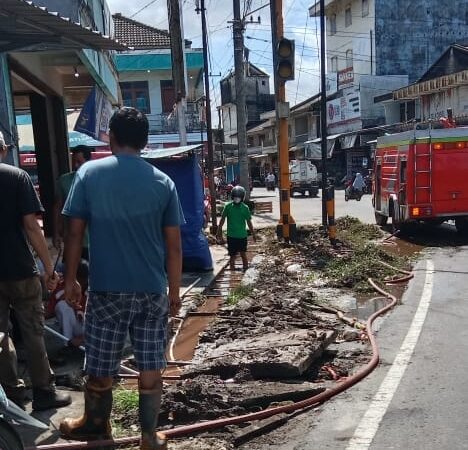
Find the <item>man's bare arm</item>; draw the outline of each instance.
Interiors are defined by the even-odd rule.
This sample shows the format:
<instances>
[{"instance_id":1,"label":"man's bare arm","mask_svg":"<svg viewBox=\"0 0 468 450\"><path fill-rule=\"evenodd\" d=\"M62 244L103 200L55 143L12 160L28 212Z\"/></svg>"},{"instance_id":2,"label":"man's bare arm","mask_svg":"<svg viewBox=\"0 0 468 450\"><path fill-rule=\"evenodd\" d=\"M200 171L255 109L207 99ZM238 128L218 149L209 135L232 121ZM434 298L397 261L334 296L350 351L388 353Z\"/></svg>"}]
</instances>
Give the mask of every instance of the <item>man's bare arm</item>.
<instances>
[{"instance_id":1,"label":"man's bare arm","mask_svg":"<svg viewBox=\"0 0 468 450\"><path fill-rule=\"evenodd\" d=\"M181 283L182 271L182 250L180 230L180 226L173 226L169 227L165 227L164 231L167 255L166 260L166 266L168 278L170 307L172 316L176 316L180 307L180 301L179 292Z\"/></svg>"},{"instance_id":2,"label":"man's bare arm","mask_svg":"<svg viewBox=\"0 0 468 450\"><path fill-rule=\"evenodd\" d=\"M23 227L33 248L44 265L46 283L49 289L54 289L54 278L55 280L53 264L49 253L47 244L34 212L23 216Z\"/></svg>"},{"instance_id":3,"label":"man's bare arm","mask_svg":"<svg viewBox=\"0 0 468 450\"><path fill-rule=\"evenodd\" d=\"M86 221L78 218L70 218L67 238L65 244L67 258L66 263L65 290L66 297L72 304L78 304L81 299L81 288L76 279L77 272L79 263L81 259L82 247L83 238L86 226Z\"/></svg>"}]
</instances>

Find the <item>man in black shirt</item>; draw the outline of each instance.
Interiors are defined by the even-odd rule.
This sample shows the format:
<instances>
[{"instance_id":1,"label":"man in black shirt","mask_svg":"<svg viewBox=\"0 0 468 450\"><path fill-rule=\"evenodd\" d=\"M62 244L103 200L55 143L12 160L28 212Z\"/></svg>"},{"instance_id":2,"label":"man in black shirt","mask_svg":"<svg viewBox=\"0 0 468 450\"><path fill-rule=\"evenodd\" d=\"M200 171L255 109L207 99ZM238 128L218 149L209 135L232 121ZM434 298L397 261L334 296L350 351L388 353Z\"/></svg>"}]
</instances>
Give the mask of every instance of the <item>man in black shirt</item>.
<instances>
[{"instance_id":1,"label":"man in black shirt","mask_svg":"<svg viewBox=\"0 0 468 450\"><path fill-rule=\"evenodd\" d=\"M44 315L39 274L30 246L31 245L44 265L45 273L44 277L47 287L52 290L58 284L46 242L36 218L36 213L40 212L42 208L31 180L26 172L18 168L2 163L6 157L7 149L2 133L0 132L0 318L0 332L8 333L10 308L14 310L25 345L28 368L33 388L33 410L41 410L66 406L71 402L70 396L56 392L44 342ZM24 383L18 378L16 354L11 339L4 339L0 356L0 382L11 399L22 406L24 402Z\"/></svg>"}]
</instances>

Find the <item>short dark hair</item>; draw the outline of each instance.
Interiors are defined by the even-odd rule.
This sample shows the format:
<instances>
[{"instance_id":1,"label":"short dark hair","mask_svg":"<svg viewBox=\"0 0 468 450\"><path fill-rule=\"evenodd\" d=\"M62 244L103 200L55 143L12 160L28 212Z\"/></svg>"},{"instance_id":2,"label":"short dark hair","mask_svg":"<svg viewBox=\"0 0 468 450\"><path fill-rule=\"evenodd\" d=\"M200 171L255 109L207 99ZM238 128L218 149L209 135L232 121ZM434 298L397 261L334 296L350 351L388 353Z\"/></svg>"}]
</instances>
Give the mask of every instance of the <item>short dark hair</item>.
<instances>
[{"instance_id":1,"label":"short dark hair","mask_svg":"<svg viewBox=\"0 0 468 450\"><path fill-rule=\"evenodd\" d=\"M71 149L71 153L74 154L82 153L84 158L86 161L90 161L91 157L92 148L88 147L84 145L79 145Z\"/></svg>"},{"instance_id":2,"label":"short dark hair","mask_svg":"<svg viewBox=\"0 0 468 450\"><path fill-rule=\"evenodd\" d=\"M146 115L137 109L129 107L122 107L113 114L109 123L109 128L118 144L122 146L127 146L136 150L140 150L146 147L148 140L149 124Z\"/></svg>"}]
</instances>

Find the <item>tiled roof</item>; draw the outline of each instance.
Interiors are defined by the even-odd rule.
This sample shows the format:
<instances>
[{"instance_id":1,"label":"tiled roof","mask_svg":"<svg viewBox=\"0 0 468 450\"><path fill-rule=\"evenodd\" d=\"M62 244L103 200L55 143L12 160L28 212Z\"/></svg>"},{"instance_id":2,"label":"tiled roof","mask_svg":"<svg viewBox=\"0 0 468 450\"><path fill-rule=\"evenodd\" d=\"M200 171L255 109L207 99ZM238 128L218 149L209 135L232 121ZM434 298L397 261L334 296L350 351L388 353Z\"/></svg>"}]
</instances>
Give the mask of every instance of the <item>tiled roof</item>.
<instances>
[{"instance_id":1,"label":"tiled roof","mask_svg":"<svg viewBox=\"0 0 468 450\"><path fill-rule=\"evenodd\" d=\"M123 42L132 47L136 50L141 49L169 49L171 45L170 35L168 31L155 28L121 15L122 14L118 13L113 15L114 23L114 34L116 39ZM190 46L191 42L185 39L185 45Z\"/></svg>"}]
</instances>

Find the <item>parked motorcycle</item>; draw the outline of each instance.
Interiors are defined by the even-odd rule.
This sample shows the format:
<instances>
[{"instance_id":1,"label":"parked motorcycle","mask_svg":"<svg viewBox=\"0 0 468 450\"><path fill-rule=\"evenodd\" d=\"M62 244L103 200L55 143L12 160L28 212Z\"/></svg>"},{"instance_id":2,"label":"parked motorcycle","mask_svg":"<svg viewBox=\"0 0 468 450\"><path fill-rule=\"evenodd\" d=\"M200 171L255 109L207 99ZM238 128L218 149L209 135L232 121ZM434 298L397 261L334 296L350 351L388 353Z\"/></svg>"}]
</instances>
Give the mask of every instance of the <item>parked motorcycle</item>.
<instances>
[{"instance_id":1,"label":"parked motorcycle","mask_svg":"<svg viewBox=\"0 0 468 450\"><path fill-rule=\"evenodd\" d=\"M15 427L16 426L26 425L41 430L47 430L48 426L29 415L15 404L13 402L9 401L1 385L0 386L0 450L24 450L24 446L20 436ZM0 332L0 343L5 338L5 334Z\"/></svg>"}]
</instances>

